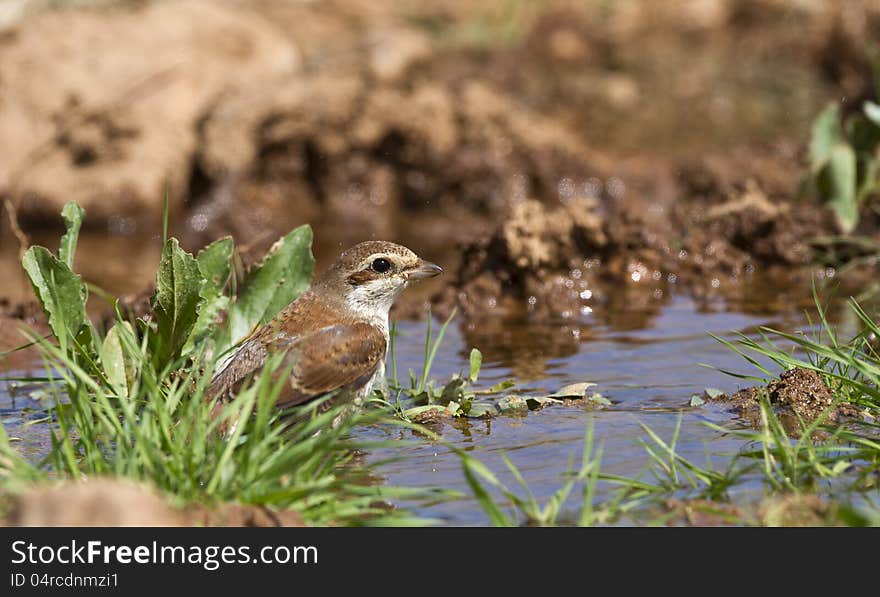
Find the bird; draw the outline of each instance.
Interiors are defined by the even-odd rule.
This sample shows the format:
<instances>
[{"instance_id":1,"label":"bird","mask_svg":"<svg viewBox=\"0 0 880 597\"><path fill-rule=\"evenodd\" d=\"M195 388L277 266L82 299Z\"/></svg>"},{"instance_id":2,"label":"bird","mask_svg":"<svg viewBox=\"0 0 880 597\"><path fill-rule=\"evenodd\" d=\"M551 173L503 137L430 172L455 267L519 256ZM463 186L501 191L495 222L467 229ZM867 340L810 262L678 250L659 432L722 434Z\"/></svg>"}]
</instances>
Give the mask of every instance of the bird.
<instances>
[{"instance_id":1,"label":"bird","mask_svg":"<svg viewBox=\"0 0 880 597\"><path fill-rule=\"evenodd\" d=\"M317 401L322 412L341 401L359 404L369 395L376 382L384 377L386 355L389 345L389 311L394 301L411 282L440 275L442 267L423 259L404 246L386 241L364 241L343 252L329 268L317 277L309 289L288 305L266 324L258 327L242 341L212 377L206 392L208 399L218 399L214 410L233 397L245 383L263 369L270 355L284 353L282 366L276 370L276 375L288 372L289 377L276 401L276 406L285 409Z\"/></svg>"}]
</instances>

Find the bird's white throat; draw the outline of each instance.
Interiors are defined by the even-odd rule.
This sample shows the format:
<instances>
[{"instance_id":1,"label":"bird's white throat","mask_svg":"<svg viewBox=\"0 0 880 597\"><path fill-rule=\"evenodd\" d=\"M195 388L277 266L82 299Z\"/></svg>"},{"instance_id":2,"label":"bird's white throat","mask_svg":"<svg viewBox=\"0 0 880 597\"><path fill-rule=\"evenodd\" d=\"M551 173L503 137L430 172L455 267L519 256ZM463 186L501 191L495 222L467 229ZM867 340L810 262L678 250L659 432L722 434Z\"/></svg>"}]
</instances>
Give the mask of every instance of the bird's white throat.
<instances>
[{"instance_id":1,"label":"bird's white throat","mask_svg":"<svg viewBox=\"0 0 880 597\"><path fill-rule=\"evenodd\" d=\"M371 324L381 328L387 338L389 332L389 311L395 299L405 287L407 283L391 284L389 280L376 280L350 288L346 298L350 310L362 317Z\"/></svg>"}]
</instances>

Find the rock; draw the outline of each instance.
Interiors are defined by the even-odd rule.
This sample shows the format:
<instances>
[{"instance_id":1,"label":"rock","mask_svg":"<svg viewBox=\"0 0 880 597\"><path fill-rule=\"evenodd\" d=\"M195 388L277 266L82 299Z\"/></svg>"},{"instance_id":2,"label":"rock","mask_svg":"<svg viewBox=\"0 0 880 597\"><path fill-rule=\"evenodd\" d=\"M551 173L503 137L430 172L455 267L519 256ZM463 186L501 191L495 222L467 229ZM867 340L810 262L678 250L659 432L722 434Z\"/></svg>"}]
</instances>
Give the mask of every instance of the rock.
<instances>
[{"instance_id":1,"label":"rock","mask_svg":"<svg viewBox=\"0 0 880 597\"><path fill-rule=\"evenodd\" d=\"M152 489L132 483L107 479L94 479L84 483L68 481L34 488L19 495L15 499L7 521L10 526L44 527L49 526L111 526L118 527L141 526L180 526L185 522L180 512L170 507L166 500Z\"/></svg>"},{"instance_id":2,"label":"rock","mask_svg":"<svg viewBox=\"0 0 880 597\"><path fill-rule=\"evenodd\" d=\"M60 526L104 527L233 526L304 526L305 522L299 513L291 510L276 510L262 506L229 502L210 507L202 504L190 504L181 509L171 506L168 498L148 486L130 481L99 477L83 482L66 481L38 486L12 497L11 507L3 524L10 526L45 527Z\"/></svg>"},{"instance_id":3,"label":"rock","mask_svg":"<svg viewBox=\"0 0 880 597\"><path fill-rule=\"evenodd\" d=\"M91 223L116 215L147 216L159 222L166 185L175 204L184 199L191 183L191 159L199 142L199 124L225 92L242 87L259 88L269 79L293 76L300 66L299 54L295 47L269 24L249 13L202 0L151 3L135 9L95 11L47 11L26 18L0 39L0 153L0 192L12 197L23 220L54 218L66 201L75 200L88 211Z\"/></svg>"}]
</instances>

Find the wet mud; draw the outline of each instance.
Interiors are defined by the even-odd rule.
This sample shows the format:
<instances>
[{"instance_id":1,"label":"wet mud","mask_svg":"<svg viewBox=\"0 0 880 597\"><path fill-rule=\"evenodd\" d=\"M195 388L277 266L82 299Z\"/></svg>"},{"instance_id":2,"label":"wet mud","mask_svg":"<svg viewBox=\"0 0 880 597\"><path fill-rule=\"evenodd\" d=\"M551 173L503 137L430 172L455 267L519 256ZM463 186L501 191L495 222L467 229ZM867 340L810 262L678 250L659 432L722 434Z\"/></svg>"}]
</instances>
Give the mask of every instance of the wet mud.
<instances>
[{"instance_id":1,"label":"wet mud","mask_svg":"<svg viewBox=\"0 0 880 597\"><path fill-rule=\"evenodd\" d=\"M848 403L840 403L835 400L832 388L827 385L821 375L814 371L802 368L795 368L782 373L779 379L772 381L765 387L751 387L745 388L731 395L723 394L711 399L727 408L756 429L762 426L761 400L765 397L782 425L790 435L799 436L801 432L815 422L831 425L847 420L861 419L860 411Z\"/></svg>"}]
</instances>

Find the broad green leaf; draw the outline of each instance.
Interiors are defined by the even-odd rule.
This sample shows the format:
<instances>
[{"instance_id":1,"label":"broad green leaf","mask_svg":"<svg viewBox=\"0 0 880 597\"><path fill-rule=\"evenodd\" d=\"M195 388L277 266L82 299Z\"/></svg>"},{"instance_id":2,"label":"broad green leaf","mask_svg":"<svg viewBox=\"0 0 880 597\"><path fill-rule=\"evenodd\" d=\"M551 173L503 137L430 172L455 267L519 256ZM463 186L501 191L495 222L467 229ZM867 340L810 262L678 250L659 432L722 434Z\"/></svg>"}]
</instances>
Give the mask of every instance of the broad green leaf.
<instances>
[{"instance_id":1,"label":"broad green leaf","mask_svg":"<svg viewBox=\"0 0 880 597\"><path fill-rule=\"evenodd\" d=\"M86 212L76 203L72 201L66 204L63 208L61 214L65 224L66 232L61 238L58 254L60 260L66 264L72 271L79 231Z\"/></svg>"},{"instance_id":2,"label":"broad green leaf","mask_svg":"<svg viewBox=\"0 0 880 597\"><path fill-rule=\"evenodd\" d=\"M482 353L476 348L472 348L470 355L470 368L469 377L471 382L475 383L478 379L482 364Z\"/></svg>"},{"instance_id":3,"label":"broad green leaf","mask_svg":"<svg viewBox=\"0 0 880 597\"><path fill-rule=\"evenodd\" d=\"M705 388L705 393L710 399L715 399L724 394L722 390L715 388Z\"/></svg>"},{"instance_id":4,"label":"broad green leaf","mask_svg":"<svg viewBox=\"0 0 880 597\"><path fill-rule=\"evenodd\" d=\"M815 174L829 161L834 146L838 143L842 136L839 114L839 105L833 102L823 110L813 123L811 139L809 147L809 153L811 168Z\"/></svg>"},{"instance_id":5,"label":"broad green leaf","mask_svg":"<svg viewBox=\"0 0 880 597\"><path fill-rule=\"evenodd\" d=\"M205 281L200 292L203 301L199 311L198 317L190 335L182 349L182 354L187 354L192 350L195 344L213 331L220 312L228 306L229 298L223 293L223 289L230 276L233 242L231 237L224 237L210 244L199 252L196 258L200 272Z\"/></svg>"},{"instance_id":6,"label":"broad green leaf","mask_svg":"<svg viewBox=\"0 0 880 597\"><path fill-rule=\"evenodd\" d=\"M880 164L876 158L872 155L863 153L858 156L858 170L860 173L860 181L857 193L857 202L861 203L866 198L870 195L876 192L880 192Z\"/></svg>"},{"instance_id":7,"label":"broad green leaf","mask_svg":"<svg viewBox=\"0 0 880 597\"><path fill-rule=\"evenodd\" d=\"M201 296L202 287L205 282L195 258L180 247L176 238L169 238L164 247L157 276L157 302L155 310L157 325L154 348L154 357L157 363L163 363L168 360L176 358L196 323L200 306L203 300Z\"/></svg>"},{"instance_id":8,"label":"broad green leaf","mask_svg":"<svg viewBox=\"0 0 880 597\"><path fill-rule=\"evenodd\" d=\"M129 334L134 334L131 326L127 322L115 323L107 333L101 347L100 356L105 376L119 396L128 397L128 375L132 368L132 364L126 362L125 354L120 337L120 326L124 326Z\"/></svg>"},{"instance_id":9,"label":"broad green leaf","mask_svg":"<svg viewBox=\"0 0 880 597\"><path fill-rule=\"evenodd\" d=\"M32 246L25 254L22 263L46 315L50 328L62 347L66 346L69 340L75 338L86 320L85 305L87 297L87 289L80 276L72 272L66 263L58 259L47 249L41 246Z\"/></svg>"},{"instance_id":10,"label":"broad green leaf","mask_svg":"<svg viewBox=\"0 0 880 597\"><path fill-rule=\"evenodd\" d=\"M233 249L233 239L227 236L213 242L200 251L197 256L198 267L207 282L206 289L214 289L221 292L231 272L231 260Z\"/></svg>"},{"instance_id":11,"label":"broad green leaf","mask_svg":"<svg viewBox=\"0 0 880 597\"><path fill-rule=\"evenodd\" d=\"M440 397L442 401L447 402L453 400L459 400L463 394L466 383L464 379L455 375L442 389Z\"/></svg>"},{"instance_id":12,"label":"broad green leaf","mask_svg":"<svg viewBox=\"0 0 880 597\"><path fill-rule=\"evenodd\" d=\"M701 406L705 404L705 400L697 394L693 394L690 399L689 406L694 407Z\"/></svg>"},{"instance_id":13,"label":"broad green leaf","mask_svg":"<svg viewBox=\"0 0 880 597\"><path fill-rule=\"evenodd\" d=\"M249 272L242 285L242 290L229 310L229 321L224 346L234 344L250 332L255 326L268 322L283 308L294 300L309 287L314 267L314 259L311 252L312 232L308 225L303 225L275 242L260 264Z\"/></svg>"},{"instance_id":14,"label":"broad green leaf","mask_svg":"<svg viewBox=\"0 0 880 597\"><path fill-rule=\"evenodd\" d=\"M880 128L880 105L871 101L865 101L863 105L863 110L868 119Z\"/></svg>"},{"instance_id":15,"label":"broad green leaf","mask_svg":"<svg viewBox=\"0 0 880 597\"><path fill-rule=\"evenodd\" d=\"M858 206L856 198L856 156L852 148L846 144L838 143L832 149L828 163L828 171L831 195L830 200L840 227L846 233L852 232L858 221Z\"/></svg>"}]
</instances>

